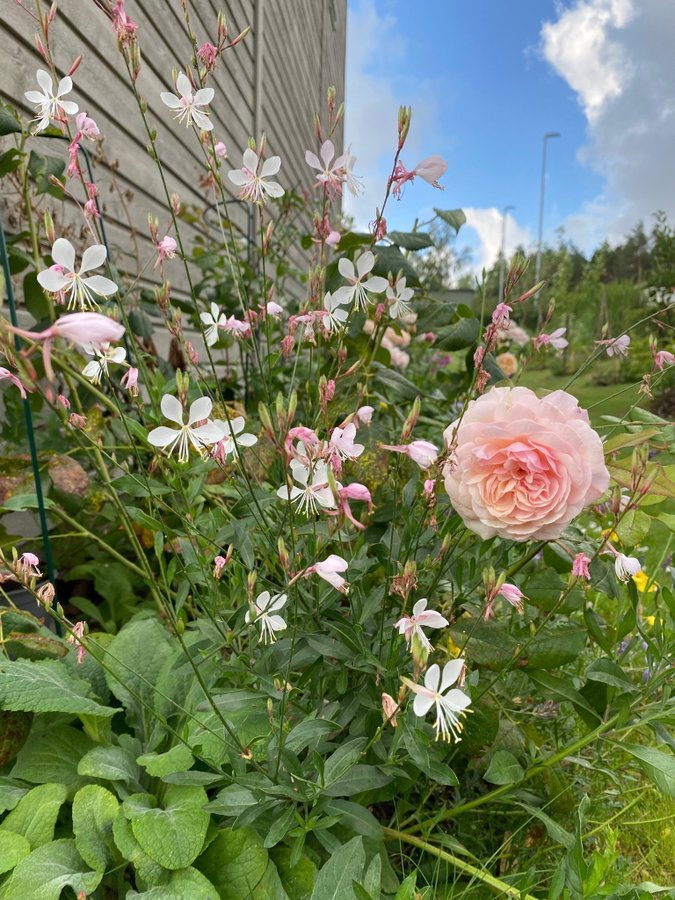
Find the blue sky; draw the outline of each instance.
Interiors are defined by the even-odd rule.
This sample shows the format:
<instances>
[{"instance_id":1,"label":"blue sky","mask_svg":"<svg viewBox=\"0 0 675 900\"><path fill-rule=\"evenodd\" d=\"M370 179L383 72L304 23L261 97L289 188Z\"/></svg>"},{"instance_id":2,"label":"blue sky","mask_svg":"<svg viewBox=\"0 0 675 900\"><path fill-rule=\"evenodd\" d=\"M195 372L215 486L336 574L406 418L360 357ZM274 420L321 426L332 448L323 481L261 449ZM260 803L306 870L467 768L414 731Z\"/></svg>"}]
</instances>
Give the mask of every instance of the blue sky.
<instances>
[{"instance_id":1,"label":"blue sky","mask_svg":"<svg viewBox=\"0 0 675 900\"><path fill-rule=\"evenodd\" d=\"M507 251L518 241L532 244L537 234L542 135L547 131L559 131L562 137L549 143L544 237L552 241L559 226L587 251L605 237L616 241L641 217L674 203L663 183L671 170L675 118L662 113L673 93L672 46L675 39L675 18L670 0L649 0L648 11L630 0L473 0L349 0L346 105L346 135L368 188L364 197L345 206L361 225L373 218L372 211L382 193L396 138L396 109L401 102L413 105L413 125L403 159L410 169L427 154L440 153L449 163L442 194L420 180L406 187L403 199L387 207L389 227L405 228L435 207L467 209L474 228L463 230L460 243L473 247L475 263L491 262L499 247L502 207L516 206L507 221ZM636 183L636 169L645 182L646 192ZM659 43L658 36L666 30L669 39ZM632 171L624 156L633 153ZM659 109L663 120L653 121Z\"/></svg>"}]
</instances>

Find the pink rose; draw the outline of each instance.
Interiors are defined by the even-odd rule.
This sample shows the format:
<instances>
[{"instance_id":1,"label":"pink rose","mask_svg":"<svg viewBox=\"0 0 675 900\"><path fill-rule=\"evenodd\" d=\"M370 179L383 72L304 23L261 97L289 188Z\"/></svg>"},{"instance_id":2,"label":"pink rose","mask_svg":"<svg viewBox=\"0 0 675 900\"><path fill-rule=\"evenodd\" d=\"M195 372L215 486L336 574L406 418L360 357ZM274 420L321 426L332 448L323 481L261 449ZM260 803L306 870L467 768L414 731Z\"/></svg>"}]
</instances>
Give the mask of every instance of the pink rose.
<instances>
[{"instance_id":1,"label":"pink rose","mask_svg":"<svg viewBox=\"0 0 675 900\"><path fill-rule=\"evenodd\" d=\"M455 435L455 423L443 433L448 447L456 438L456 454L444 470L445 486L453 505L468 527L485 539L496 536L518 541L556 539L585 506L597 500L608 489L609 479L600 438L590 426L587 412L579 408L577 399L560 389L540 399L531 389L500 387L492 390L470 403Z\"/></svg>"}]
</instances>

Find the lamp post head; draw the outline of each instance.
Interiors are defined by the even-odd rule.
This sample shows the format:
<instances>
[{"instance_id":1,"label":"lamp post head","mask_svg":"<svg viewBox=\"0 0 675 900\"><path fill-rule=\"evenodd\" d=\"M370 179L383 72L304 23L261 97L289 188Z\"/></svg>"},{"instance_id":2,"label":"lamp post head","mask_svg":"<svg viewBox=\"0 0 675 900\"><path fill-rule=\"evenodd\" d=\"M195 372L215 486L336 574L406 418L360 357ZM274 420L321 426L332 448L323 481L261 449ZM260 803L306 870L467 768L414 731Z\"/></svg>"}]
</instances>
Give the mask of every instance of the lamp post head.
<instances>
[{"instance_id":1,"label":"lamp post head","mask_svg":"<svg viewBox=\"0 0 675 900\"><path fill-rule=\"evenodd\" d=\"M544 134L544 140L561 137L561 134L557 132L548 132Z\"/></svg>"}]
</instances>

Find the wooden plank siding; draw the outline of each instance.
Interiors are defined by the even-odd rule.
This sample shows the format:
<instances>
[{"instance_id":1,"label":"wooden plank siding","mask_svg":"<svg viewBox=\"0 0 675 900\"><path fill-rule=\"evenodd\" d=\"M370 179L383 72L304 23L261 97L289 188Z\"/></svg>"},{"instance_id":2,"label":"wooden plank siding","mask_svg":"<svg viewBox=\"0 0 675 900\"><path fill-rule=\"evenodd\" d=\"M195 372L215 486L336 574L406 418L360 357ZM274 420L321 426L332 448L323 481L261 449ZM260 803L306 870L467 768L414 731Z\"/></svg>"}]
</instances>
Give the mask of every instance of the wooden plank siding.
<instances>
[{"instance_id":1,"label":"wooden plank siding","mask_svg":"<svg viewBox=\"0 0 675 900\"><path fill-rule=\"evenodd\" d=\"M254 31L233 50L225 52L208 83L217 91L210 108L215 138L227 144L230 165L238 167L249 136L256 136L256 125L268 135L268 154L279 154L283 160L279 181L288 189L310 192L314 178L304 161L304 150L317 147L312 122L314 111L324 107L327 85L336 84L339 100L343 98L347 0L188 0L190 22L199 43L215 39L217 12L223 8L231 38L250 25ZM170 220L157 167L146 151L148 141L116 43L112 25L91 0L61 0L50 33L57 70L64 75L78 54L84 59L74 76L74 90L70 97L97 122L105 139L94 169L107 230L119 270L134 276L140 266L146 266L145 284L159 279L147 263L154 253L147 226L148 212L159 219L162 234ZM203 154L193 132L176 123L160 99L160 90L171 90L172 68L186 70L192 51L178 0L126 0L127 14L140 25L137 35L143 59L137 85L147 104L147 118L154 129L169 191L177 193L185 205L201 210L214 199L198 183L204 171ZM28 117L33 111L23 98L24 91L36 89L35 70L45 66L34 45L35 21L13 0L0 0L0 97ZM37 152L66 156L66 143L37 138L30 141ZM78 221L72 203L53 202L57 224ZM181 231L188 244L210 230L201 218L194 225L182 224ZM187 282L181 265L171 265L170 276L176 291L186 290ZM242 231L246 226L246 209L232 203L231 215ZM291 262L304 269L308 261L300 250L291 251ZM4 196L3 206L10 219L16 198ZM262 35L255 34L256 12L262 17ZM0 152L11 145L11 138L0 139ZM342 130L335 143L341 150ZM228 196L235 197L226 178ZM23 0L30 10L34 0ZM256 97L257 76L261 94Z\"/></svg>"}]
</instances>

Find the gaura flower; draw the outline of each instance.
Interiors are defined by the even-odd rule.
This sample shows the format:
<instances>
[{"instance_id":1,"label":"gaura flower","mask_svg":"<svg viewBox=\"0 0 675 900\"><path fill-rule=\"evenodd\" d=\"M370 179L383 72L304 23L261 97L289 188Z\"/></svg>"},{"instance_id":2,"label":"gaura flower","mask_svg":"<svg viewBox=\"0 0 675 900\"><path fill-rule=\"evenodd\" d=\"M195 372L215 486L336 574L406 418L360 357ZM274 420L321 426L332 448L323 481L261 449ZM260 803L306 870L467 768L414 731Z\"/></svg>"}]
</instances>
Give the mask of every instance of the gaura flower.
<instances>
[{"instance_id":1,"label":"gaura flower","mask_svg":"<svg viewBox=\"0 0 675 900\"><path fill-rule=\"evenodd\" d=\"M349 284L339 288L333 296L337 303L346 305L354 301L356 308L366 310L369 300L367 292L380 293L386 291L388 284L387 279L380 276L372 276L366 279L375 264L375 255L370 251L365 251L356 259L356 265L350 260L344 257L339 260L338 265L339 272Z\"/></svg>"},{"instance_id":2,"label":"gaura flower","mask_svg":"<svg viewBox=\"0 0 675 900\"><path fill-rule=\"evenodd\" d=\"M91 275L84 278L84 273L103 265L107 256L107 251L104 245L93 245L84 251L79 271L75 272L75 248L66 238L58 238L53 244L51 253L54 264L48 269L38 273L37 278L44 290L67 297L67 303L69 310L77 307L81 310L98 307L96 296L107 297L117 292L117 284L102 275Z\"/></svg>"},{"instance_id":3,"label":"gaura flower","mask_svg":"<svg viewBox=\"0 0 675 900\"><path fill-rule=\"evenodd\" d=\"M202 312L200 315L201 322L206 326L204 335L207 346L212 346L217 342L219 337L218 332L219 327L224 329L227 324L227 318L226 314L222 312L216 303L212 302L210 306L210 312Z\"/></svg>"},{"instance_id":4,"label":"gaura flower","mask_svg":"<svg viewBox=\"0 0 675 900\"><path fill-rule=\"evenodd\" d=\"M339 193L344 179L343 169L348 160L348 154L345 153L337 157L331 166L335 153L335 148L332 140L325 140L320 149L320 160L313 151L306 150L305 159L307 164L318 171L317 180L318 184L324 185L334 192Z\"/></svg>"},{"instance_id":5,"label":"gaura flower","mask_svg":"<svg viewBox=\"0 0 675 900\"><path fill-rule=\"evenodd\" d=\"M410 302L414 294L414 289L406 287L406 277L404 276L397 280L394 285L388 285L386 295L389 306L389 315L393 318L403 318L413 311Z\"/></svg>"},{"instance_id":6,"label":"gaura flower","mask_svg":"<svg viewBox=\"0 0 675 900\"><path fill-rule=\"evenodd\" d=\"M581 552L574 557L572 568L572 577L583 578L590 581L591 579L591 575L589 567L591 562L591 559L583 553Z\"/></svg>"},{"instance_id":7,"label":"gaura flower","mask_svg":"<svg viewBox=\"0 0 675 900\"><path fill-rule=\"evenodd\" d=\"M190 445L203 457L205 448L221 439L223 422L213 422L208 419L212 409L212 400L207 397L200 397L191 404L187 423L184 423L184 412L180 401L172 395L165 394L162 398L160 406L165 417L179 426L177 429L164 426L157 427L148 434L148 441L154 446L162 448L168 447L169 456L178 447L178 462L183 463L188 462ZM206 420L203 425L195 424Z\"/></svg>"},{"instance_id":8,"label":"gaura flower","mask_svg":"<svg viewBox=\"0 0 675 900\"><path fill-rule=\"evenodd\" d=\"M164 260L175 258L178 246L176 241L173 237L166 235L156 244L157 258L153 269L162 264Z\"/></svg>"},{"instance_id":9,"label":"gaura flower","mask_svg":"<svg viewBox=\"0 0 675 900\"><path fill-rule=\"evenodd\" d=\"M636 576L641 572L642 568L640 561L634 557L630 557L615 551L615 572L620 581L626 582L632 577Z\"/></svg>"},{"instance_id":10,"label":"gaura flower","mask_svg":"<svg viewBox=\"0 0 675 900\"><path fill-rule=\"evenodd\" d=\"M222 427L223 434L212 449L212 457L223 460L230 454L237 454L239 447L250 447L257 443L257 437L249 433L242 433L245 425L245 420L243 416L239 416L231 419L229 423L220 421L217 424Z\"/></svg>"},{"instance_id":11,"label":"gaura flower","mask_svg":"<svg viewBox=\"0 0 675 900\"><path fill-rule=\"evenodd\" d=\"M629 335L625 334L615 339L600 340L595 342L595 346L605 346L607 355L609 357L626 358L631 340Z\"/></svg>"},{"instance_id":12,"label":"gaura flower","mask_svg":"<svg viewBox=\"0 0 675 900\"><path fill-rule=\"evenodd\" d=\"M364 190L361 177L354 174L353 169L356 163L356 157L351 154L351 145L346 152L346 160L344 168L344 182L353 197L358 197Z\"/></svg>"},{"instance_id":13,"label":"gaura flower","mask_svg":"<svg viewBox=\"0 0 675 900\"><path fill-rule=\"evenodd\" d=\"M325 462L321 460L315 462L313 466L305 465L297 459L292 459L290 465L292 477L296 483L290 487L283 485L277 491L277 495L282 499L295 502L297 511L308 515L317 513L319 507L326 509L335 509L336 505L334 496L328 482L328 470Z\"/></svg>"},{"instance_id":14,"label":"gaura flower","mask_svg":"<svg viewBox=\"0 0 675 900\"><path fill-rule=\"evenodd\" d=\"M247 338L251 336L252 330L249 322L239 320L232 314L221 327L236 340Z\"/></svg>"},{"instance_id":15,"label":"gaura flower","mask_svg":"<svg viewBox=\"0 0 675 900\"><path fill-rule=\"evenodd\" d=\"M418 638L422 646L430 652L433 648L422 629L423 627L440 628L448 626L449 622L437 611L426 609L428 603L427 599L420 599L413 606L412 615L405 615L392 626L398 630L399 634L405 637L406 644L410 646L414 636Z\"/></svg>"},{"instance_id":16,"label":"gaura flower","mask_svg":"<svg viewBox=\"0 0 675 900\"><path fill-rule=\"evenodd\" d=\"M365 448L364 445L354 443L356 435L356 424L352 422L348 424L343 428L336 427L333 431L329 442L342 459L356 459L362 454Z\"/></svg>"},{"instance_id":17,"label":"gaura flower","mask_svg":"<svg viewBox=\"0 0 675 900\"><path fill-rule=\"evenodd\" d=\"M208 117L208 112L202 108L209 104L214 96L214 88L201 88L192 94L192 86L187 76L181 71L176 80L176 87L180 97L170 92L161 92L160 97L163 103L169 108L176 111L175 117L180 123L185 122L186 127L190 127L194 121L195 126L203 131L209 131L213 129L213 124Z\"/></svg>"},{"instance_id":18,"label":"gaura flower","mask_svg":"<svg viewBox=\"0 0 675 900\"><path fill-rule=\"evenodd\" d=\"M654 367L660 371L663 370L665 366L669 366L675 364L675 354L666 350L661 350L654 353Z\"/></svg>"},{"instance_id":19,"label":"gaura flower","mask_svg":"<svg viewBox=\"0 0 675 900\"><path fill-rule=\"evenodd\" d=\"M26 552L20 557L19 561L20 571L24 579L38 578L42 577L42 574L38 567L39 565L39 558L34 554L30 552Z\"/></svg>"},{"instance_id":20,"label":"gaura flower","mask_svg":"<svg viewBox=\"0 0 675 900\"><path fill-rule=\"evenodd\" d=\"M243 165L241 169L233 170L228 173L229 180L240 189L237 196L241 199L257 203L263 203L266 197L278 198L284 194L284 190L278 182L267 180L280 171L281 161L279 156L272 156L263 163L259 173L260 158L254 150L247 148L243 154Z\"/></svg>"},{"instance_id":21,"label":"gaura flower","mask_svg":"<svg viewBox=\"0 0 675 900\"><path fill-rule=\"evenodd\" d=\"M42 69L37 69L36 79L43 92L33 90L25 92L24 96L26 100L36 106L36 126L34 130L36 134L48 127L52 120L58 121L69 115L75 115L78 111L78 105L72 101L62 100L63 96L71 91L73 86L72 79L68 76L61 79L58 84L55 93L53 87L53 80L49 73Z\"/></svg>"},{"instance_id":22,"label":"gaura flower","mask_svg":"<svg viewBox=\"0 0 675 900\"><path fill-rule=\"evenodd\" d=\"M252 610L247 611L245 618L246 624L255 624L259 626L261 631L259 641L266 644L276 642L276 632L285 630L287 626L285 621L280 615L274 615L287 603L287 594L270 595L270 591L264 591L257 597Z\"/></svg>"},{"instance_id":23,"label":"gaura flower","mask_svg":"<svg viewBox=\"0 0 675 900\"><path fill-rule=\"evenodd\" d=\"M563 336L566 331L566 327L556 329L552 334L541 333L534 338L534 346L535 350L539 350L543 346L551 346L557 350L561 350L568 346L568 342Z\"/></svg>"},{"instance_id":24,"label":"gaura flower","mask_svg":"<svg viewBox=\"0 0 675 900\"><path fill-rule=\"evenodd\" d=\"M451 424L444 433L447 447L454 446L454 457L444 470L446 491L466 526L485 539L496 535L509 540L549 540L557 538L585 506L598 500L609 486L609 474L605 465L602 442L590 425L587 413L579 408L577 399L563 391L556 391L541 399L525 387L494 388L469 404L461 422Z\"/></svg>"},{"instance_id":25,"label":"gaura flower","mask_svg":"<svg viewBox=\"0 0 675 900\"><path fill-rule=\"evenodd\" d=\"M433 444L424 440L416 440L406 445L382 445L384 449L400 453L406 455L416 463L423 470L428 468L436 462L438 455L438 448Z\"/></svg>"},{"instance_id":26,"label":"gaura flower","mask_svg":"<svg viewBox=\"0 0 675 900\"><path fill-rule=\"evenodd\" d=\"M464 660L460 658L446 662L442 674L438 664L431 665L426 672L423 686L403 678L404 683L416 694L413 705L414 713L419 717L423 717L435 706L436 718L434 725L437 740L441 738L449 743L453 738L457 743L461 738L463 724L460 717L464 715L471 702L470 698L461 690L457 688L449 690L461 676L464 668Z\"/></svg>"},{"instance_id":27,"label":"gaura flower","mask_svg":"<svg viewBox=\"0 0 675 900\"><path fill-rule=\"evenodd\" d=\"M340 592L345 593L349 586L346 580L341 573L346 571L348 567L347 561L335 554L331 554L324 561L318 562L305 570L304 576L306 577L315 573L325 580Z\"/></svg>"},{"instance_id":28,"label":"gaura flower","mask_svg":"<svg viewBox=\"0 0 675 900\"><path fill-rule=\"evenodd\" d=\"M110 363L120 364L124 362L126 358L126 350L122 347L111 348L109 344L106 343L95 346L91 344L83 347L85 353L95 358L87 364L82 371L82 375L95 385L100 384L103 375L108 376L108 367Z\"/></svg>"},{"instance_id":29,"label":"gaura flower","mask_svg":"<svg viewBox=\"0 0 675 900\"><path fill-rule=\"evenodd\" d=\"M320 312L321 322L325 330L332 333L340 330L344 327L349 315L348 310L344 308L340 301L335 294L327 292L324 298L324 304L323 308Z\"/></svg>"},{"instance_id":30,"label":"gaura flower","mask_svg":"<svg viewBox=\"0 0 675 900\"><path fill-rule=\"evenodd\" d=\"M137 397L139 392L138 385L138 379L139 373L137 368L130 366L121 378L121 386L126 388L132 397Z\"/></svg>"},{"instance_id":31,"label":"gaura flower","mask_svg":"<svg viewBox=\"0 0 675 900\"><path fill-rule=\"evenodd\" d=\"M508 583L503 583L496 594L502 597L519 612L523 613L523 601L524 595L522 592L516 585Z\"/></svg>"},{"instance_id":32,"label":"gaura flower","mask_svg":"<svg viewBox=\"0 0 675 900\"><path fill-rule=\"evenodd\" d=\"M358 409L355 415L355 420L357 424L365 424L367 427L371 424L374 408L368 405L364 405Z\"/></svg>"}]
</instances>

